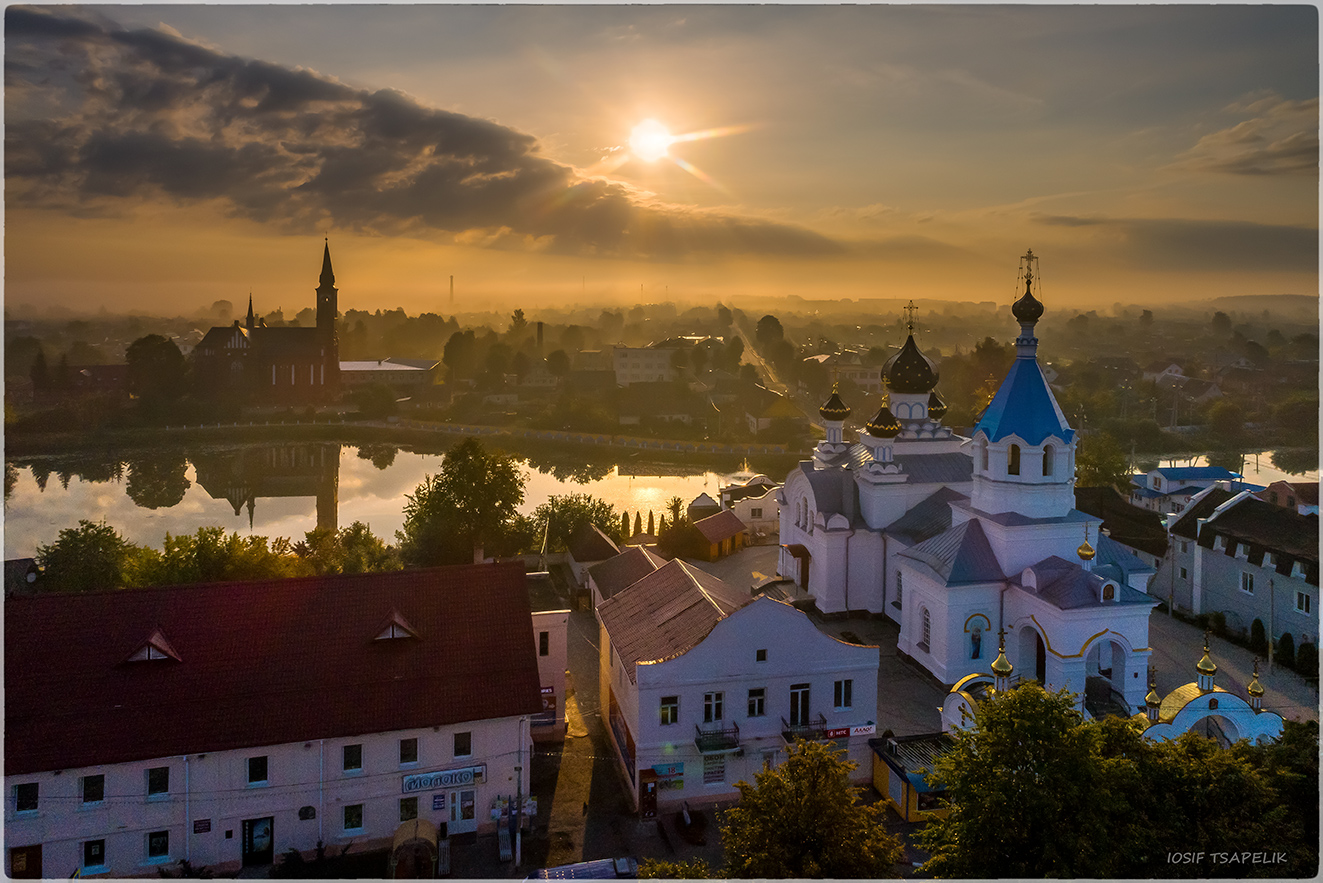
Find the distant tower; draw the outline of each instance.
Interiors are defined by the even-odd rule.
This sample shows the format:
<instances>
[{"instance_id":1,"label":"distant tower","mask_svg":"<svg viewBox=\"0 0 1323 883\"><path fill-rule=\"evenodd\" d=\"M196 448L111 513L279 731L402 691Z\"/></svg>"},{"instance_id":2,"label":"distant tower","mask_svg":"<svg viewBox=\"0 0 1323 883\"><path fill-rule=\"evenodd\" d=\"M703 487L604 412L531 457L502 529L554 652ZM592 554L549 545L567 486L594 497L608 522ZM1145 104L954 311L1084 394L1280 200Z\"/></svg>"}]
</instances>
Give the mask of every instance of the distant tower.
<instances>
[{"instance_id":1,"label":"distant tower","mask_svg":"<svg viewBox=\"0 0 1323 883\"><path fill-rule=\"evenodd\" d=\"M316 293L316 317L317 339L322 361L322 369L318 384L331 394L338 390L339 378L338 338L336 328L338 313L338 290L335 286L335 279L329 252L329 238L324 245L323 263Z\"/></svg>"},{"instance_id":2,"label":"distant tower","mask_svg":"<svg viewBox=\"0 0 1323 883\"><path fill-rule=\"evenodd\" d=\"M454 276L450 274L450 289L449 294L450 304L453 308L454 302Z\"/></svg>"},{"instance_id":3,"label":"distant tower","mask_svg":"<svg viewBox=\"0 0 1323 883\"><path fill-rule=\"evenodd\" d=\"M252 294L250 289L250 294L247 314L246 319L246 329L250 332L255 328L255 316L254 312Z\"/></svg>"}]
</instances>

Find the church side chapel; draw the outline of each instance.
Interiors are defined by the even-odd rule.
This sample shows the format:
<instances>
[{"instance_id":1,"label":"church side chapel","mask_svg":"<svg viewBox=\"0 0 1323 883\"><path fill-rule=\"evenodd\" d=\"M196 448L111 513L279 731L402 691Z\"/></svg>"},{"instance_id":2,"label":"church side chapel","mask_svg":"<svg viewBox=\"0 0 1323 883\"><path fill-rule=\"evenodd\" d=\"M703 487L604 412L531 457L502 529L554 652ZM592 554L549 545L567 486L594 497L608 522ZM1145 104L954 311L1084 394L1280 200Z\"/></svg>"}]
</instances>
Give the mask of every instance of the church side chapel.
<instances>
[{"instance_id":1,"label":"church side chapel","mask_svg":"<svg viewBox=\"0 0 1323 883\"><path fill-rule=\"evenodd\" d=\"M1074 509L1076 433L1061 410L1038 364L1035 328L1045 309L1034 292L1039 259L1030 250L1020 260L1013 316L1019 325L1014 363L967 439L941 424L946 408L937 390L939 371L916 343L913 303L908 310L908 340L882 370L889 397L851 444L845 440L844 425L852 411L835 390L820 410L827 437L791 472L780 492L780 572L809 593L823 614L883 614L900 624L898 647L948 686L986 669L989 637L1006 630L1006 658L1023 677L1036 679L1048 689L1070 688L1096 708L1129 713L1144 704L1149 656L1148 615L1156 602L1142 591L1151 569L1120 566L1131 557L1100 531L1102 520Z\"/></svg>"}]
</instances>

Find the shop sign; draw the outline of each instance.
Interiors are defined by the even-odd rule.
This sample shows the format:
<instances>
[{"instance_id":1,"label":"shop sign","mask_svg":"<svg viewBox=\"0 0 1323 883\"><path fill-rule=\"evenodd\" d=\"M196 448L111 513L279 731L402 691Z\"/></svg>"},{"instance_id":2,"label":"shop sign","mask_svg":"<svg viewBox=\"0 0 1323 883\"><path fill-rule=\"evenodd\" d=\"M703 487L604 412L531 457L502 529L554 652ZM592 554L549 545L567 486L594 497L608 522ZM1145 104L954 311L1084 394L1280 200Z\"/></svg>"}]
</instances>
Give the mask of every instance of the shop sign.
<instances>
[{"instance_id":1,"label":"shop sign","mask_svg":"<svg viewBox=\"0 0 1323 883\"><path fill-rule=\"evenodd\" d=\"M850 727L839 727L837 728L829 728L824 730L824 737L828 739L833 739L848 738L850 734Z\"/></svg>"},{"instance_id":2,"label":"shop sign","mask_svg":"<svg viewBox=\"0 0 1323 883\"><path fill-rule=\"evenodd\" d=\"M484 783L486 766L481 765L456 769L407 775L402 778L402 791L407 794L415 792L457 787Z\"/></svg>"},{"instance_id":3,"label":"shop sign","mask_svg":"<svg viewBox=\"0 0 1323 883\"><path fill-rule=\"evenodd\" d=\"M657 764L652 767L653 771L661 778L680 777L684 775L684 762L673 762L675 763Z\"/></svg>"},{"instance_id":4,"label":"shop sign","mask_svg":"<svg viewBox=\"0 0 1323 883\"><path fill-rule=\"evenodd\" d=\"M857 725L850 728L850 736L866 736L875 734L876 730L876 726L872 722L864 725Z\"/></svg>"},{"instance_id":5,"label":"shop sign","mask_svg":"<svg viewBox=\"0 0 1323 883\"><path fill-rule=\"evenodd\" d=\"M211 819L196 819L193 824L193 830L194 834L198 834L209 833L211 830Z\"/></svg>"}]
</instances>

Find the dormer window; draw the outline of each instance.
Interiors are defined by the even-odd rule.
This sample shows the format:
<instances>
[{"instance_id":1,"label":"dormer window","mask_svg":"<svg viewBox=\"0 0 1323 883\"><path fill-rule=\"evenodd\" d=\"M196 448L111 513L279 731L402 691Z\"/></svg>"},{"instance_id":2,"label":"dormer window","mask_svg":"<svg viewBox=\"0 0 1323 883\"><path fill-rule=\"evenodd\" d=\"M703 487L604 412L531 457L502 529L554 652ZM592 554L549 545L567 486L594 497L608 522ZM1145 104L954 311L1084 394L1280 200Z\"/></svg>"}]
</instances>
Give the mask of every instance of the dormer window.
<instances>
[{"instance_id":1,"label":"dormer window","mask_svg":"<svg viewBox=\"0 0 1323 883\"><path fill-rule=\"evenodd\" d=\"M1114 601L1116 596L1116 585L1109 582L1104 584L1102 591L1102 601L1107 602Z\"/></svg>"},{"instance_id":2,"label":"dormer window","mask_svg":"<svg viewBox=\"0 0 1323 883\"><path fill-rule=\"evenodd\" d=\"M1294 578L1305 578L1306 575L1304 562L1297 560L1292 563L1291 576Z\"/></svg>"},{"instance_id":3,"label":"dormer window","mask_svg":"<svg viewBox=\"0 0 1323 883\"><path fill-rule=\"evenodd\" d=\"M162 661L167 660L182 661L180 657L165 638L160 628L154 630L151 636L132 653L125 661L130 662Z\"/></svg>"},{"instance_id":4,"label":"dormer window","mask_svg":"<svg viewBox=\"0 0 1323 883\"><path fill-rule=\"evenodd\" d=\"M1218 535L1214 537L1213 549L1217 551L1224 551L1227 547L1227 541L1225 536Z\"/></svg>"},{"instance_id":5,"label":"dormer window","mask_svg":"<svg viewBox=\"0 0 1323 883\"><path fill-rule=\"evenodd\" d=\"M391 614L375 636L374 641L386 641L400 639L418 638L417 633L397 610L392 610Z\"/></svg>"}]
</instances>

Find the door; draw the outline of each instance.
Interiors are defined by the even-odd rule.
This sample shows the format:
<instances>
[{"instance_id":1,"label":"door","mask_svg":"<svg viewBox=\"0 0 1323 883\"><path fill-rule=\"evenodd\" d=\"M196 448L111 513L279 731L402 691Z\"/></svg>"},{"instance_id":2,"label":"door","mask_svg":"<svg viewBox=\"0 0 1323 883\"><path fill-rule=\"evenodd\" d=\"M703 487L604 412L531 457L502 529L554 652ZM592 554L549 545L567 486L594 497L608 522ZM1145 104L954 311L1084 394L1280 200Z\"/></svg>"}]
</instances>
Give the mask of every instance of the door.
<instances>
[{"instance_id":1,"label":"door","mask_svg":"<svg viewBox=\"0 0 1323 883\"><path fill-rule=\"evenodd\" d=\"M255 819L244 820L242 824L242 865L247 866L272 864L274 857L273 816Z\"/></svg>"},{"instance_id":2,"label":"door","mask_svg":"<svg viewBox=\"0 0 1323 883\"><path fill-rule=\"evenodd\" d=\"M39 879L43 877L42 868L42 845L36 845L11 848L9 852L10 860L10 877L17 879Z\"/></svg>"},{"instance_id":3,"label":"door","mask_svg":"<svg viewBox=\"0 0 1323 883\"><path fill-rule=\"evenodd\" d=\"M803 726L808 724L810 717L809 710L810 684L794 684L791 688L790 726Z\"/></svg>"},{"instance_id":4,"label":"door","mask_svg":"<svg viewBox=\"0 0 1323 883\"><path fill-rule=\"evenodd\" d=\"M640 814L642 819L651 819L656 817L657 807L657 774L651 770L646 770L641 773L639 778L640 800Z\"/></svg>"},{"instance_id":5,"label":"door","mask_svg":"<svg viewBox=\"0 0 1323 883\"><path fill-rule=\"evenodd\" d=\"M471 789L450 791L447 796L448 833L452 836L459 833L477 832L476 811L476 791Z\"/></svg>"}]
</instances>

